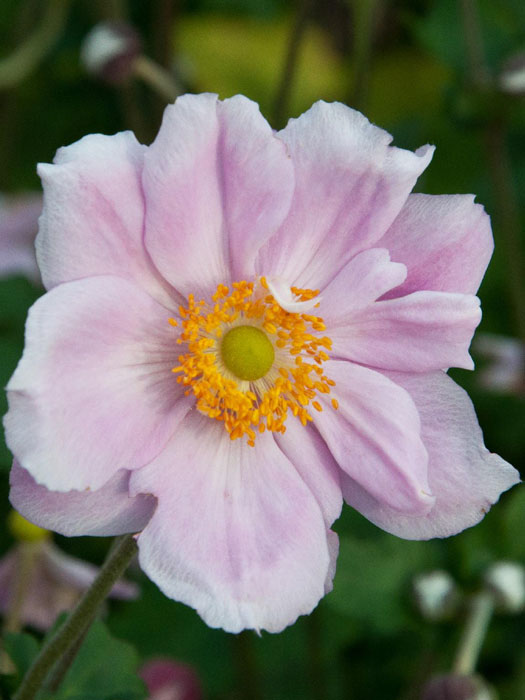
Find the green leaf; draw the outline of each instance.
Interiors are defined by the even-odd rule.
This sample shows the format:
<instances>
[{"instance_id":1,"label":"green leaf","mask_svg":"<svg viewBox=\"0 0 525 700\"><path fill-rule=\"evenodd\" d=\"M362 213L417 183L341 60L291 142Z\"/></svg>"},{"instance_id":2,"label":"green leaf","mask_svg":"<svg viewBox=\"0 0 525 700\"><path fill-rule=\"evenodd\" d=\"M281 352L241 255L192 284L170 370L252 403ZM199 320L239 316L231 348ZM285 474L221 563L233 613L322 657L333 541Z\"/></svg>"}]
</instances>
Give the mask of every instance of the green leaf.
<instances>
[{"instance_id":1,"label":"green leaf","mask_svg":"<svg viewBox=\"0 0 525 700\"><path fill-rule=\"evenodd\" d=\"M26 673L37 654L40 646L38 641L32 635L25 633L7 633L3 641L3 645L5 650L11 659L16 668L17 676L22 677Z\"/></svg>"},{"instance_id":2,"label":"green leaf","mask_svg":"<svg viewBox=\"0 0 525 700\"><path fill-rule=\"evenodd\" d=\"M344 535L340 540L340 548L334 590L326 599L327 605L378 632L386 634L394 632L406 625L410 618L406 604L406 595L411 579L416 573L436 566L435 550L430 542L416 542L401 540L389 535L385 535L378 539L359 539Z\"/></svg>"},{"instance_id":3,"label":"green leaf","mask_svg":"<svg viewBox=\"0 0 525 700\"><path fill-rule=\"evenodd\" d=\"M90 629L72 665L68 671L57 692L53 696L54 700L145 700L146 694L142 681L137 676L139 659L135 649L127 643L113 637L102 622L96 621Z\"/></svg>"}]
</instances>

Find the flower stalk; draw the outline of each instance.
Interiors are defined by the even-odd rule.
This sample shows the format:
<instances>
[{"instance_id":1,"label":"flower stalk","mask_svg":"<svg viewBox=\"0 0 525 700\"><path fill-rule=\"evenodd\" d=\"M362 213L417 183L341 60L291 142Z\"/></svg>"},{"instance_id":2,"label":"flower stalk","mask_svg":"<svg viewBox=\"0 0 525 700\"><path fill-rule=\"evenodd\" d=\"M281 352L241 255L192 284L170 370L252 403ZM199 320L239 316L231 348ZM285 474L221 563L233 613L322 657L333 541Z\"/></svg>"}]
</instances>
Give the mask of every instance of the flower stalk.
<instances>
[{"instance_id":1,"label":"flower stalk","mask_svg":"<svg viewBox=\"0 0 525 700\"><path fill-rule=\"evenodd\" d=\"M10 88L21 82L34 71L58 38L61 33L66 21L70 0L49 0L39 25L31 36L12 53L0 62L0 90Z\"/></svg>"},{"instance_id":2,"label":"flower stalk","mask_svg":"<svg viewBox=\"0 0 525 700\"><path fill-rule=\"evenodd\" d=\"M13 700L33 700L45 681L51 669L62 656L66 654L69 650L86 631L94 619L99 608L115 583L121 576L135 555L137 548L134 536L130 534L119 538L107 558L92 586L86 591L66 621L45 644L25 676Z\"/></svg>"},{"instance_id":3,"label":"flower stalk","mask_svg":"<svg viewBox=\"0 0 525 700\"><path fill-rule=\"evenodd\" d=\"M482 591L472 598L469 612L453 665L453 673L460 675L469 675L474 672L477 662L489 625L494 609L494 597L492 593L488 591Z\"/></svg>"},{"instance_id":4,"label":"flower stalk","mask_svg":"<svg viewBox=\"0 0 525 700\"><path fill-rule=\"evenodd\" d=\"M174 102L179 93L179 89L173 76L169 71L145 55L140 55L134 60L133 71L134 75L145 83L161 97L169 103Z\"/></svg>"}]
</instances>

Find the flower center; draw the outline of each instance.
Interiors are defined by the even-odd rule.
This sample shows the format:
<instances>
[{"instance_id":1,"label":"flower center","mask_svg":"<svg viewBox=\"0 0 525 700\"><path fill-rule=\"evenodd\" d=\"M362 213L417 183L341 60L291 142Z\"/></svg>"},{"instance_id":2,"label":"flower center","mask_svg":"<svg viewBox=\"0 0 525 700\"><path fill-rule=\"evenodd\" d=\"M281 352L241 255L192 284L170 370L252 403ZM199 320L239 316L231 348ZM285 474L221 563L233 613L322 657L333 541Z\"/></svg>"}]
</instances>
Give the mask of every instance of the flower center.
<instances>
[{"instance_id":1,"label":"flower center","mask_svg":"<svg viewBox=\"0 0 525 700\"><path fill-rule=\"evenodd\" d=\"M224 364L236 377L242 380L254 381L264 377L272 367L275 357L274 347L265 332L256 326L242 325L230 329L223 337L221 345L221 353Z\"/></svg>"},{"instance_id":2,"label":"flower center","mask_svg":"<svg viewBox=\"0 0 525 700\"><path fill-rule=\"evenodd\" d=\"M173 368L178 382L187 387L186 395L193 393L196 399L196 408L206 415L223 423L232 440L247 436L249 445L253 446L257 431L261 433L267 430L284 433L286 429L285 422L289 411L305 425L313 419L308 410L310 404L316 411L322 411L322 405L315 399L318 394L329 394L335 382L324 375L322 365L329 357L325 350L331 349L332 341L321 333L326 329L322 318L314 315L288 312L280 307L269 291L265 278L258 285L244 281L234 283L231 289L220 284L210 302L203 300L196 302L193 295L189 295L187 305L179 307L180 321L169 319L172 326L182 328L176 343L184 346L185 352L178 357L179 365ZM313 300L320 292L292 287L291 292L301 301ZM331 404L335 410L339 406L333 398Z\"/></svg>"}]
</instances>

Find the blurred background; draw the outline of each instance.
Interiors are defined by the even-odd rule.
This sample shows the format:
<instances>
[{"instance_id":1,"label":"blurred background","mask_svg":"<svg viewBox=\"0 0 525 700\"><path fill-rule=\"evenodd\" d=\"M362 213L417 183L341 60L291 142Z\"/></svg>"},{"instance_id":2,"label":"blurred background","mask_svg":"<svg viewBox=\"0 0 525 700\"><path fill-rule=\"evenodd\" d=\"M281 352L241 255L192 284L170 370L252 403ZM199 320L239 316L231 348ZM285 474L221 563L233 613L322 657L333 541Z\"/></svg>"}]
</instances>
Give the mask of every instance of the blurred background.
<instances>
[{"instance_id":1,"label":"blurred background","mask_svg":"<svg viewBox=\"0 0 525 700\"><path fill-rule=\"evenodd\" d=\"M279 128L318 99L344 101L393 134L397 146L412 149L429 142L438 146L433 161L416 188L427 193L475 193L492 217L496 251L480 292L484 315L473 349L476 372L455 371L452 376L471 393L488 446L523 471L525 464L525 290L524 282L525 134L525 3L521 0L155 0L1 0L0 9L0 381L4 387L22 351L24 322L28 308L42 292L31 248L41 204L35 163L51 161L56 149L92 132L112 133L131 128L145 144L154 139L166 101L179 92L213 91L223 98L241 92L257 102L273 127ZM310 617L303 618L280 635L245 633L235 636L207 628L193 611L164 597L137 569L128 574L139 586L139 599L111 601L101 634L109 645L114 673L133 674L149 660L162 656L190 667L198 680L189 692L164 698L225 700L334 700L356 698L419 698L428 677L451 669L464 618L461 606L430 612L417 606L413 593L415 576L437 569L447 571L455 582L459 602L478 590L489 566L501 560L525 564L525 491L517 488L503 498L479 526L446 541L408 542L383 533L347 507L336 526L342 541L334 590ZM514 614L495 615L480 658L479 671L504 699L525 700L525 619L518 604ZM26 619L26 635L20 634L23 621L11 626L18 664L0 684L4 697L49 623ZM65 553L100 565L110 544L105 539L54 537L55 546ZM10 454L0 441L0 521L7 519ZM19 545L15 528L0 527L0 557L8 557ZM105 698L146 698L143 686L130 683L127 694L118 694L107 681ZM83 662L93 675L105 673L95 652L87 650ZM87 36L99 22L109 22L104 33ZM7 583L0 562L0 589ZM434 697L467 698L453 693Z\"/></svg>"}]
</instances>

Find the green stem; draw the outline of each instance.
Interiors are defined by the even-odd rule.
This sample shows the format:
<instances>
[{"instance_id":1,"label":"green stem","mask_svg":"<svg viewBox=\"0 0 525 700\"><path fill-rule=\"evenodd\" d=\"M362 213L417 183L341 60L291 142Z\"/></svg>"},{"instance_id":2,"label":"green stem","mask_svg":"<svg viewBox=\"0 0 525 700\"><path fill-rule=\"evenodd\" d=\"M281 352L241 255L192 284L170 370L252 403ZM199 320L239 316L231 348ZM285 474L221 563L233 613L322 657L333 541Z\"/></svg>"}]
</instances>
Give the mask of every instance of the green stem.
<instances>
[{"instance_id":1,"label":"green stem","mask_svg":"<svg viewBox=\"0 0 525 700\"><path fill-rule=\"evenodd\" d=\"M10 88L19 83L29 75L38 65L50 49L60 34L64 26L66 18L70 0L48 0L46 11L42 17L40 24L31 36L7 57L0 61L0 89Z\"/></svg>"},{"instance_id":2,"label":"green stem","mask_svg":"<svg viewBox=\"0 0 525 700\"><path fill-rule=\"evenodd\" d=\"M483 41L481 26L478 8L476 0L460 0L460 7L465 45L467 66L470 79L476 87L481 87L489 82L490 78L490 74L486 64Z\"/></svg>"},{"instance_id":3,"label":"green stem","mask_svg":"<svg viewBox=\"0 0 525 700\"><path fill-rule=\"evenodd\" d=\"M66 621L45 644L25 676L13 700L33 700L40 689L52 667L76 642L92 622L99 607L105 599L113 586L123 573L136 553L137 549L134 536L130 534L119 538L116 545L109 554L97 577L91 586L84 594Z\"/></svg>"},{"instance_id":4,"label":"green stem","mask_svg":"<svg viewBox=\"0 0 525 700\"><path fill-rule=\"evenodd\" d=\"M308 673L309 673L313 700L323 700L326 696L326 681L324 675L322 656L322 638L321 619L319 609L312 612L305 621L307 642Z\"/></svg>"},{"instance_id":5,"label":"green stem","mask_svg":"<svg viewBox=\"0 0 525 700\"><path fill-rule=\"evenodd\" d=\"M232 637L234 648L234 661L237 668L237 685L239 697L243 700L262 700L263 696L260 683L259 673L253 641L254 632L250 631L244 631Z\"/></svg>"},{"instance_id":6,"label":"green stem","mask_svg":"<svg viewBox=\"0 0 525 700\"><path fill-rule=\"evenodd\" d=\"M489 592L484 591L477 594L472 598L468 616L460 641L453 666L453 672L460 675L471 675L475 670L480 651L487 632L494 608L494 602L493 595Z\"/></svg>"},{"instance_id":7,"label":"green stem","mask_svg":"<svg viewBox=\"0 0 525 700\"><path fill-rule=\"evenodd\" d=\"M525 262L521 242L521 227L518 201L514 185L511 165L507 142L507 128L503 117L498 120L494 120L485 127L485 139L487 156L494 195L496 212L495 230L501 241L505 255L508 268L508 273L506 277L508 297L513 311L513 318L518 337L525 343L525 286L523 281L525 273Z\"/></svg>"},{"instance_id":8,"label":"green stem","mask_svg":"<svg viewBox=\"0 0 525 700\"><path fill-rule=\"evenodd\" d=\"M361 110L365 109L368 98L371 61L375 22L379 6L380 0L354 0L353 5L354 27L354 65L355 75L348 103L355 108Z\"/></svg>"},{"instance_id":9,"label":"green stem","mask_svg":"<svg viewBox=\"0 0 525 700\"><path fill-rule=\"evenodd\" d=\"M135 77L139 78L160 95L164 99L170 103L174 102L180 91L175 79L173 75L167 70L145 55L141 55L135 59L133 70Z\"/></svg>"},{"instance_id":10,"label":"green stem","mask_svg":"<svg viewBox=\"0 0 525 700\"><path fill-rule=\"evenodd\" d=\"M513 181L511 160L507 143L507 120L504 110L499 116L491 119L484 128L484 136L487 158L496 208L496 233L501 239L506 258L508 269L506 280L509 299L513 310L514 322L518 337L525 343L525 316L523 312L525 305L525 286L523 282L525 271L525 261L521 245L521 229L518 200ZM478 90L490 90L491 76L486 60L479 11L476 0L460 0L460 4L469 80L472 86Z\"/></svg>"},{"instance_id":11,"label":"green stem","mask_svg":"<svg viewBox=\"0 0 525 700\"><path fill-rule=\"evenodd\" d=\"M62 682L66 674L76 657L82 645L89 630L87 626L75 641L59 659L48 675L46 683L46 689L53 694L56 693ZM88 624L92 623L91 619Z\"/></svg>"},{"instance_id":12,"label":"green stem","mask_svg":"<svg viewBox=\"0 0 525 700\"><path fill-rule=\"evenodd\" d=\"M309 21L313 4L313 0L299 0L299 5L293 23L290 35L283 69L280 82L275 100L273 115L273 124L275 128L279 128L283 125L288 112L292 84L295 76L301 44Z\"/></svg>"}]
</instances>

